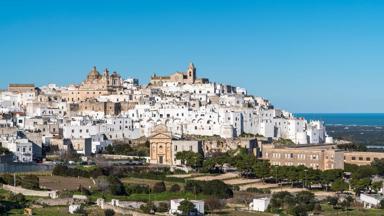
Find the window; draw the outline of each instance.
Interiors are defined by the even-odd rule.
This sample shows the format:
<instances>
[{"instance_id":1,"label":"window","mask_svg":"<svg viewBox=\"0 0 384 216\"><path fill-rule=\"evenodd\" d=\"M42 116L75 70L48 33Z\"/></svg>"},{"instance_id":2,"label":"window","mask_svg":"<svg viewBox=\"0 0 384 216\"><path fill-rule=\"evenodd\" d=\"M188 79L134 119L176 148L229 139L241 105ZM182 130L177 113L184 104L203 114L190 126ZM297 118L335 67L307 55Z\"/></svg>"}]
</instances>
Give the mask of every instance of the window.
<instances>
[{"instance_id":1,"label":"window","mask_svg":"<svg viewBox=\"0 0 384 216\"><path fill-rule=\"evenodd\" d=\"M355 160L356 160L356 157L353 157L350 159Z\"/></svg>"},{"instance_id":2,"label":"window","mask_svg":"<svg viewBox=\"0 0 384 216\"><path fill-rule=\"evenodd\" d=\"M370 161L371 160L369 156L368 158L367 156L366 161Z\"/></svg>"},{"instance_id":3,"label":"window","mask_svg":"<svg viewBox=\"0 0 384 216\"><path fill-rule=\"evenodd\" d=\"M363 157L359 157L360 162L362 159L363 161Z\"/></svg>"}]
</instances>

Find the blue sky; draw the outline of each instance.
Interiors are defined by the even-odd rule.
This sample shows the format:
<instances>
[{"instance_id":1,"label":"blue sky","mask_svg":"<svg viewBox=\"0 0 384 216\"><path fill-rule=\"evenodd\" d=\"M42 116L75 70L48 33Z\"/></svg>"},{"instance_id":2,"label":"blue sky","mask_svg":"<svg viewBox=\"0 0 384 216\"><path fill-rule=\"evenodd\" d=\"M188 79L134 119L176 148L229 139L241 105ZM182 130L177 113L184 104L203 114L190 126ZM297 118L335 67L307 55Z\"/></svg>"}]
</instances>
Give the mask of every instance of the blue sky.
<instances>
[{"instance_id":1,"label":"blue sky","mask_svg":"<svg viewBox=\"0 0 384 216\"><path fill-rule=\"evenodd\" d=\"M0 87L4 88L10 83L28 83L33 82L38 85L50 83L65 84L81 82L94 64L101 70L107 67L112 71L116 70L125 77L136 77L145 84L153 73L166 74L186 69L189 62L194 62L197 67L199 76L207 77L211 80L246 87L250 93L270 99L276 106L294 112L384 112L384 66L384 1L356 0L314 0L298 1L294 0L234 1L216 0L172 1L163 0L149 1L144 0L128 1L44 1L0 0Z\"/></svg>"}]
</instances>

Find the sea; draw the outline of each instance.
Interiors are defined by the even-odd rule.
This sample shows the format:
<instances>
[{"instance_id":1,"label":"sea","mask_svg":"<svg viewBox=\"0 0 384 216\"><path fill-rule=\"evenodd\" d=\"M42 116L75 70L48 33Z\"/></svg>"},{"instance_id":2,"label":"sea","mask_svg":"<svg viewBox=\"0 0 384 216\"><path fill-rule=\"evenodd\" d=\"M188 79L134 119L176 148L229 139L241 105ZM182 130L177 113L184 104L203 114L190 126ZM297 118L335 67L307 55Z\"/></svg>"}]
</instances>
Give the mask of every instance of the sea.
<instances>
[{"instance_id":1,"label":"sea","mask_svg":"<svg viewBox=\"0 0 384 216\"><path fill-rule=\"evenodd\" d=\"M307 120L320 120L325 122L325 125L331 125L354 126L384 126L384 113L295 113L294 115L297 117L302 117L306 119Z\"/></svg>"}]
</instances>

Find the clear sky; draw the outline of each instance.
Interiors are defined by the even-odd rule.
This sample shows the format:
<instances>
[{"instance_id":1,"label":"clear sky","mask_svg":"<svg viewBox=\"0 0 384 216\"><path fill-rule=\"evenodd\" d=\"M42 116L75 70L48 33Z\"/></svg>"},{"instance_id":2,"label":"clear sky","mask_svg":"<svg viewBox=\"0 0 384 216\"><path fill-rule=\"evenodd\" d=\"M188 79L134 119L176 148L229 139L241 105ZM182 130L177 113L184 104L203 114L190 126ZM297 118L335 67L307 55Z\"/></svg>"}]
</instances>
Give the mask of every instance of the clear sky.
<instances>
[{"instance_id":1,"label":"clear sky","mask_svg":"<svg viewBox=\"0 0 384 216\"><path fill-rule=\"evenodd\" d=\"M170 1L164 0L148 1L144 0L128 1L80 1L0 0L0 87L4 88L10 83L33 83L40 85L55 83L62 85L81 82L94 64L101 70L107 67L112 71L116 70L125 77L137 77L141 83L146 83L152 74L167 74L186 69L189 62L194 62L198 70L198 76L206 77L213 81L246 87L250 93L270 99L276 106L294 112L384 112L384 1L360 0L311 0L299 1L295 0L233 1L217 0L180 0Z\"/></svg>"}]
</instances>

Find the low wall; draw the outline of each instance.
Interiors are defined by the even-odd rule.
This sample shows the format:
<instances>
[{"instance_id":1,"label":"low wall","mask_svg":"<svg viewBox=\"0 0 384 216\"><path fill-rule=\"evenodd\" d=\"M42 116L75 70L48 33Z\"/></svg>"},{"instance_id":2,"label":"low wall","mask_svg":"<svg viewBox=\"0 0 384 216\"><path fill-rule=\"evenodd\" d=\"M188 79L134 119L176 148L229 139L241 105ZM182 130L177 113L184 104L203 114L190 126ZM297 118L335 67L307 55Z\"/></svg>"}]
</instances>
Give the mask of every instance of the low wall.
<instances>
[{"instance_id":1,"label":"low wall","mask_svg":"<svg viewBox=\"0 0 384 216\"><path fill-rule=\"evenodd\" d=\"M29 196L44 197L57 198L57 191L40 191L27 189L20 187L15 187L10 185L6 185L4 184L2 188L5 190L10 191L17 194L18 193L20 193L24 195Z\"/></svg>"}]
</instances>

